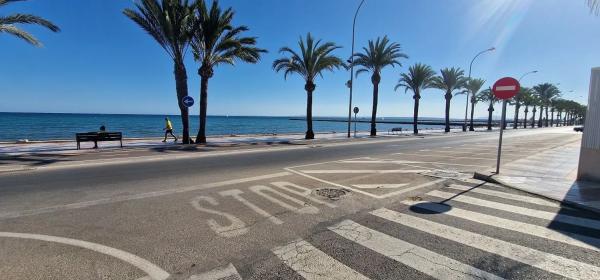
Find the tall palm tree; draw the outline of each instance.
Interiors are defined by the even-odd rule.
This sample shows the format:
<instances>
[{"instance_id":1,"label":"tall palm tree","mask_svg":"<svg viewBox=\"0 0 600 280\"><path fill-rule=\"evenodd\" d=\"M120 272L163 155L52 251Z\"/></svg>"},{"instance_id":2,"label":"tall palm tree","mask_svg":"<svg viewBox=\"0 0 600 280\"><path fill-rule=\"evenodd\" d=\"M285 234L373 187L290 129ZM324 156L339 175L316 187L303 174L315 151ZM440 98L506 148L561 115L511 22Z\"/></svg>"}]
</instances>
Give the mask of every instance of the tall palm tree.
<instances>
[{"instance_id":1,"label":"tall palm tree","mask_svg":"<svg viewBox=\"0 0 600 280\"><path fill-rule=\"evenodd\" d=\"M513 129L517 129L518 128L519 116L520 107L523 105L523 101L526 89L527 91L528 89L524 87L523 86L520 90L514 97L509 100L509 104L514 105L515 107L515 111L513 121ZM505 124L506 126L506 121Z\"/></svg>"},{"instance_id":2,"label":"tall palm tree","mask_svg":"<svg viewBox=\"0 0 600 280\"><path fill-rule=\"evenodd\" d=\"M17 25L22 24L29 24L38 25L46 28L54 32L59 32L60 28L51 22L41 17L33 15L27 14L22 14L19 13L6 16L0 16L0 34L5 33L9 34L26 41L32 45L37 46L42 46L41 42L34 37L33 35L22 29ZM19 1L26 1L24 0L0 0L0 7Z\"/></svg>"},{"instance_id":3,"label":"tall palm tree","mask_svg":"<svg viewBox=\"0 0 600 280\"><path fill-rule=\"evenodd\" d=\"M419 63L417 63L410 67L408 73L401 73L400 78L397 85L396 84L395 90L401 87L405 87L405 93L410 89L413 93L414 104L413 117L413 133L418 135L418 122L419 106L419 102L421 95L422 90L432 87L433 78L435 77L435 73L431 67L427 65Z\"/></svg>"},{"instance_id":4,"label":"tall palm tree","mask_svg":"<svg viewBox=\"0 0 600 280\"><path fill-rule=\"evenodd\" d=\"M400 58L408 58L408 56L402 52L400 44L394 42L390 42L387 36L382 37L384 38L377 38L376 41L369 40L368 47L364 47L362 53L357 53L353 54L354 58L354 66L362 66L356 73L357 76L362 73L367 72L372 72L371 81L373 85L373 98L371 124L370 136L376 136L376 121L378 101L379 84L381 80L381 72L385 67L390 66L394 67L395 65L402 66L400 62Z\"/></svg>"},{"instance_id":5,"label":"tall palm tree","mask_svg":"<svg viewBox=\"0 0 600 280\"><path fill-rule=\"evenodd\" d=\"M470 122L470 126L469 131L474 131L474 120L473 122L475 105L480 101L481 101L478 95L479 92L482 87L485 83L486 81L483 79L473 79L473 78L466 81L465 86L464 86L467 91L467 92L471 93L470 104L471 102Z\"/></svg>"},{"instance_id":6,"label":"tall palm tree","mask_svg":"<svg viewBox=\"0 0 600 280\"><path fill-rule=\"evenodd\" d=\"M249 30L246 26L233 26L232 21L235 14L231 7L222 11L217 0L213 1L210 9L206 4L204 0L197 0L194 6L194 19L191 44L195 60L201 64L198 71L201 80L200 93L200 98L199 131L197 136L196 143L206 143L206 122L207 108L208 86L209 79L214 76L214 68L221 64L225 64L234 65L237 59L249 63L254 63L258 62L260 58L260 54L267 51L256 47L256 37L242 37L242 33Z\"/></svg>"},{"instance_id":7,"label":"tall palm tree","mask_svg":"<svg viewBox=\"0 0 600 280\"><path fill-rule=\"evenodd\" d=\"M305 81L305 88L307 95L307 107L306 112L307 130L305 136L306 139L314 139L314 134L312 124L312 105L313 93L316 88L315 78L322 75L324 71L332 71L341 67L345 66L342 60L338 57L332 54L333 51L341 47L336 45L332 42L328 42L322 43L321 40L315 40L309 32L306 37L306 41L301 37L298 43L300 51L295 51L288 47L282 47L279 52L288 55L274 61L272 67L277 72L284 71L284 78L293 73L300 75Z\"/></svg>"},{"instance_id":8,"label":"tall palm tree","mask_svg":"<svg viewBox=\"0 0 600 280\"><path fill-rule=\"evenodd\" d=\"M532 117L530 126L531 128L535 128L536 122L536 116L537 108L541 107L541 102L537 93L533 89L531 96L531 106L533 106L532 113ZM540 110L540 115L541 113L541 108Z\"/></svg>"},{"instance_id":9,"label":"tall palm tree","mask_svg":"<svg viewBox=\"0 0 600 280\"><path fill-rule=\"evenodd\" d=\"M182 140L184 144L190 144L188 109L183 103L182 99L188 95L187 74L184 62L185 55L191 39L190 27L193 22L193 18L192 7L188 4L188 0L144 0L135 1L135 9L125 9L123 12L126 16L136 23L154 39L166 52L173 61L176 86L177 99L181 115L183 130L183 135Z\"/></svg>"},{"instance_id":10,"label":"tall palm tree","mask_svg":"<svg viewBox=\"0 0 600 280\"><path fill-rule=\"evenodd\" d=\"M533 88L535 92L538 96L540 101L540 116L538 122L538 127L542 127L544 123L542 122L543 118L542 114L545 108L545 115L546 119L545 122L545 126L548 126L548 109L550 105L552 99L556 98L560 93L559 89L553 84L549 83L543 83L535 86Z\"/></svg>"},{"instance_id":11,"label":"tall palm tree","mask_svg":"<svg viewBox=\"0 0 600 280\"><path fill-rule=\"evenodd\" d=\"M523 128L527 128L527 124L528 118L527 118L529 110L529 107L533 105L534 101L532 94L532 90L529 88L525 87L521 87L522 101L522 105L525 106L524 113L524 115Z\"/></svg>"},{"instance_id":12,"label":"tall palm tree","mask_svg":"<svg viewBox=\"0 0 600 280\"><path fill-rule=\"evenodd\" d=\"M492 118L494 110L494 104L498 102L499 101L496 97L491 88L486 89L480 92L480 100L489 102L488 111L488 115L487 130L492 130Z\"/></svg>"},{"instance_id":13,"label":"tall palm tree","mask_svg":"<svg viewBox=\"0 0 600 280\"><path fill-rule=\"evenodd\" d=\"M467 80L464 76L464 71L459 68L445 68L441 70L441 76L435 76L433 83L433 87L443 90L445 93L446 104L445 109L445 132L450 132L449 115L450 117L450 102L453 95L455 91L460 90L465 86Z\"/></svg>"}]
</instances>

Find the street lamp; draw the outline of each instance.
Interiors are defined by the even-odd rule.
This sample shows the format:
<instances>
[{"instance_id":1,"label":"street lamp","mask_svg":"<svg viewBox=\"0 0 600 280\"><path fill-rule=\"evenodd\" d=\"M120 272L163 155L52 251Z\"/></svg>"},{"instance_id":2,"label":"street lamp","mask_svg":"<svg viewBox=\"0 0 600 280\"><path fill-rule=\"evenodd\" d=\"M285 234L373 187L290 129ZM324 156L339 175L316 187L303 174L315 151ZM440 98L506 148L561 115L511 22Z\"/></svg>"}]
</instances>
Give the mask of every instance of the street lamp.
<instances>
[{"instance_id":1,"label":"street lamp","mask_svg":"<svg viewBox=\"0 0 600 280\"><path fill-rule=\"evenodd\" d=\"M468 81L470 81L471 77L472 66L477 57L484 53L494 51L495 49L495 47L491 47L491 48L484 50L478 53L472 60L470 64L469 69ZM467 119L469 103L469 96L470 92L471 91L467 90L467 97L466 101L465 114L463 128L463 132L466 132L467 123Z\"/></svg>"},{"instance_id":2,"label":"street lamp","mask_svg":"<svg viewBox=\"0 0 600 280\"><path fill-rule=\"evenodd\" d=\"M524 74L518 79L519 83L520 83L521 80L526 76L530 74L538 73L540 71L535 70L533 71L531 71Z\"/></svg>"},{"instance_id":3,"label":"street lamp","mask_svg":"<svg viewBox=\"0 0 600 280\"><path fill-rule=\"evenodd\" d=\"M349 60L351 73L350 74L350 79L347 84L349 88L349 101L348 118L348 122L347 137L350 138L351 136L351 122L352 108L353 86L353 79L354 73L353 69L354 53L355 31L355 26L358 13L363 4L365 0L362 0L359 5L355 13L352 30L352 37L351 56Z\"/></svg>"}]
</instances>

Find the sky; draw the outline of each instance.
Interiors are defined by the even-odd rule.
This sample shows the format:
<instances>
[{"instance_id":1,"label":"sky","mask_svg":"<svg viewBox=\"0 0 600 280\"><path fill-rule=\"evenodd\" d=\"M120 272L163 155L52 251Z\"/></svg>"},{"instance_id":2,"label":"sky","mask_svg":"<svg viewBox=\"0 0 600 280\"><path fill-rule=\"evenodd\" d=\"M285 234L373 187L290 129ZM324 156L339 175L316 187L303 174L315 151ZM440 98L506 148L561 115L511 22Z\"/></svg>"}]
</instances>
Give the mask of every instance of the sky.
<instances>
[{"instance_id":1,"label":"sky","mask_svg":"<svg viewBox=\"0 0 600 280\"><path fill-rule=\"evenodd\" d=\"M487 79L486 88L503 76L517 77L534 69L540 72L523 78L522 86L530 86L544 82L558 83L564 98L587 104L590 68L600 66L600 18L591 14L583 0L366 0L359 13L356 25L356 50L360 52L369 40L386 35L393 41L399 43L409 59L402 60L402 67L383 69L380 91L378 115L386 117L412 116L413 96L401 90L394 91L399 75L416 62L429 64L438 72L443 67L459 67L468 72L470 60L480 51L492 47L498 50L480 56L473 65L472 77ZM153 39L122 14L122 10L133 6L133 0L29 0L0 8L0 16L15 13L31 13L50 19L63 30L58 34L38 27L24 26L44 43L44 47L36 48L5 34L0 34L0 112L126 113L141 114L178 114L172 61ZM284 77L271 69L272 61L282 56L277 51L284 46L296 48L299 37L311 32L313 36L343 46L335 54L347 60L351 52L352 18L360 0L220 0L221 6L235 9L234 25L247 25L250 29L247 35L258 36L258 47L269 50L258 64L219 65L209 84L208 115L301 116L305 114L306 98L303 80L297 76ZM348 111L348 89L344 84L349 78L349 71L327 72L315 81L314 116L346 116ZM369 117L372 99L372 87L369 74L362 74L355 80L354 105L362 109L358 116ZM420 117L442 117L444 113L443 91L429 89L422 93ZM190 95L198 101L199 95L198 65L188 53L186 60ZM464 117L465 95L452 98L451 118ZM487 117L486 104L477 104L475 117ZM190 112L197 115L199 109L196 101Z\"/></svg>"}]
</instances>

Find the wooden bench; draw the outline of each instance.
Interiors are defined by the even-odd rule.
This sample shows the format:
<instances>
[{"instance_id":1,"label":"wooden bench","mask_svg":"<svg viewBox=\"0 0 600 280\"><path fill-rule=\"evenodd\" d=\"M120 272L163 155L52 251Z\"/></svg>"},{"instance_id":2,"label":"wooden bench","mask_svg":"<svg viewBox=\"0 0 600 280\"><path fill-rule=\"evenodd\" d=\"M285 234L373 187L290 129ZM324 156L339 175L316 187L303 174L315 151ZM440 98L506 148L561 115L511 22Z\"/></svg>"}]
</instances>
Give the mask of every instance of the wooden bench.
<instances>
[{"instance_id":1,"label":"wooden bench","mask_svg":"<svg viewBox=\"0 0 600 280\"><path fill-rule=\"evenodd\" d=\"M102 141L120 141L121 148L123 147L122 140L122 132L88 132L86 133L76 133L77 148L79 151L81 142L94 142L94 149L98 148L97 142Z\"/></svg>"},{"instance_id":2,"label":"wooden bench","mask_svg":"<svg viewBox=\"0 0 600 280\"><path fill-rule=\"evenodd\" d=\"M390 130L388 130L388 134L395 134L395 132L399 132L400 133L402 132L402 128L400 127L395 127Z\"/></svg>"}]
</instances>

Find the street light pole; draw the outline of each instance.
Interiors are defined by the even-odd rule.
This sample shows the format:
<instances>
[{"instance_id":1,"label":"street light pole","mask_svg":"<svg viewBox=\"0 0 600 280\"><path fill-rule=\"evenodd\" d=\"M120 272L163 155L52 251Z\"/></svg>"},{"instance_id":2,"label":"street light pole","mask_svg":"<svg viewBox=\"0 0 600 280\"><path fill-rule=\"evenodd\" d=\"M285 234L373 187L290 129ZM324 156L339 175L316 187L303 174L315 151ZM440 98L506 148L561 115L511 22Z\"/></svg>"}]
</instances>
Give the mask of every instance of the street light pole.
<instances>
[{"instance_id":1,"label":"street light pole","mask_svg":"<svg viewBox=\"0 0 600 280\"><path fill-rule=\"evenodd\" d=\"M495 47L491 47L491 48L484 50L478 53L472 60L469 67L468 81L470 81L471 77L472 66L477 57L484 53L494 51L495 49ZM467 90L467 97L466 101L465 114L463 128L463 132L466 132L467 122L468 117L466 116L468 115L469 99L470 92L471 91Z\"/></svg>"},{"instance_id":2,"label":"street light pole","mask_svg":"<svg viewBox=\"0 0 600 280\"><path fill-rule=\"evenodd\" d=\"M351 72L350 75L350 79L347 85L348 85L349 89L349 101L348 118L348 122L347 137L350 138L351 136L351 122L352 108L353 86L353 81L354 73L353 69L354 55L355 32L355 26L358 13L363 4L365 0L362 0L359 5L355 13L354 20L353 18L352 37L351 53L350 62L350 68Z\"/></svg>"},{"instance_id":3,"label":"street light pole","mask_svg":"<svg viewBox=\"0 0 600 280\"><path fill-rule=\"evenodd\" d=\"M518 79L519 83L520 83L521 80L526 76L530 74L538 73L538 71L536 70L532 71L531 71L524 74Z\"/></svg>"}]
</instances>

